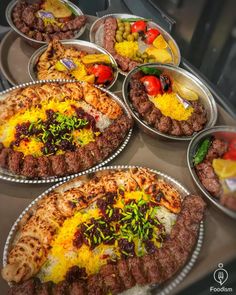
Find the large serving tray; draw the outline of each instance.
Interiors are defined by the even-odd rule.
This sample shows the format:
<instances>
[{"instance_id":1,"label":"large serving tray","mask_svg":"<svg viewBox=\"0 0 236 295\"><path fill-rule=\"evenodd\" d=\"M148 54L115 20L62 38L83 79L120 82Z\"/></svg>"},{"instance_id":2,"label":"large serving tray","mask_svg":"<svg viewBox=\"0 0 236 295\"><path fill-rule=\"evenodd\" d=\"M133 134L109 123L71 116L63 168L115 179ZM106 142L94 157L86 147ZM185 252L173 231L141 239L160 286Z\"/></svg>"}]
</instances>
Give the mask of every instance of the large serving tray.
<instances>
[{"instance_id":1,"label":"large serving tray","mask_svg":"<svg viewBox=\"0 0 236 295\"><path fill-rule=\"evenodd\" d=\"M110 171L119 169L123 170L127 170L131 168L140 168L140 166L130 166L124 165L120 166L119 165L115 166L90 169L92 170L90 172L86 171L79 174L71 180L65 182L61 182L53 186L47 190L30 203L28 207L23 211L13 225L9 233L4 247L3 258L3 266L7 265L7 260L8 254L10 250L15 237L20 227L22 227L32 213L37 207L39 201L46 197L49 192L58 190L63 191L69 189L73 187L78 187L82 184L80 181L81 176L86 176L86 179L89 179L90 175L100 171ZM163 285L155 285L150 286L149 290L158 291L158 294L164 295L168 294L174 290L179 283L183 280L193 267L198 257L203 243L204 227L203 220L200 225L197 242L193 251L186 264L176 275ZM149 169L158 175L162 179L167 182L175 188L180 193L183 198L190 193L183 185L173 178L165 174L153 169ZM150 294L148 293L141 293L144 294Z\"/></svg>"},{"instance_id":2,"label":"large serving tray","mask_svg":"<svg viewBox=\"0 0 236 295\"><path fill-rule=\"evenodd\" d=\"M80 174L76 174L60 177L55 176L39 179L30 179L23 176L18 175L14 174L9 171L5 169L0 167L0 179L1 179L13 182L22 183L50 183L68 180ZM124 139L122 144L109 156L106 159L87 170L89 171L93 168L98 168L103 166L107 164L120 154L130 140L132 132L132 128L131 128ZM44 80L27 83L22 84L9 89L0 93L0 100L4 100L7 94L14 90L24 88L28 86L36 85L44 83L49 83L56 82L60 83L71 82L79 82L75 80L66 80L60 79L58 80ZM94 86L106 93L120 105L126 115L131 118L129 112L123 102L113 93L109 91L98 86Z\"/></svg>"}]
</instances>

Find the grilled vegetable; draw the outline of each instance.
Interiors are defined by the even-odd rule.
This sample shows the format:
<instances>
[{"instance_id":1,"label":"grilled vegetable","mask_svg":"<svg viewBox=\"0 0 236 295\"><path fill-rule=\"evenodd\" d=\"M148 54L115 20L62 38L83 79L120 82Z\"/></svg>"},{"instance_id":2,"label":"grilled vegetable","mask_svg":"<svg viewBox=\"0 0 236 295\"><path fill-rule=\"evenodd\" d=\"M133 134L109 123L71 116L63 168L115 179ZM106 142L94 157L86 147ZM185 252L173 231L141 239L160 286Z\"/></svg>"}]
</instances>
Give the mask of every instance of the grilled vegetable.
<instances>
[{"instance_id":1,"label":"grilled vegetable","mask_svg":"<svg viewBox=\"0 0 236 295\"><path fill-rule=\"evenodd\" d=\"M133 25L132 23L131 30L132 33L138 32L139 33L143 32L145 33L147 29L147 25L145 21L143 20L138 20L140 21L136 21Z\"/></svg>"},{"instance_id":2,"label":"grilled vegetable","mask_svg":"<svg viewBox=\"0 0 236 295\"><path fill-rule=\"evenodd\" d=\"M196 153L193 160L194 164L195 165L200 164L204 159L206 155L211 144L211 140L209 139L205 139L201 144Z\"/></svg>"},{"instance_id":3,"label":"grilled vegetable","mask_svg":"<svg viewBox=\"0 0 236 295\"><path fill-rule=\"evenodd\" d=\"M86 55L81 58L83 63L86 64L103 63L110 64L111 62L111 61L108 55L104 54L89 54L87 55Z\"/></svg>"},{"instance_id":4,"label":"grilled vegetable","mask_svg":"<svg viewBox=\"0 0 236 295\"><path fill-rule=\"evenodd\" d=\"M113 80L113 72L111 68L111 67L104 65L97 65L97 64L92 67L91 71L95 76L98 84L104 84L108 82Z\"/></svg>"},{"instance_id":5,"label":"grilled vegetable","mask_svg":"<svg viewBox=\"0 0 236 295\"><path fill-rule=\"evenodd\" d=\"M122 22L136 22L141 20L147 22L147 21L151 21L151 19L137 18L128 18L124 19L121 19Z\"/></svg>"},{"instance_id":6,"label":"grilled vegetable","mask_svg":"<svg viewBox=\"0 0 236 295\"><path fill-rule=\"evenodd\" d=\"M142 66L141 65L140 70L145 74L154 75L158 77L161 75L162 71L156 68L153 68Z\"/></svg>"},{"instance_id":7,"label":"grilled vegetable","mask_svg":"<svg viewBox=\"0 0 236 295\"><path fill-rule=\"evenodd\" d=\"M160 78L161 86L163 91L166 92L171 91L171 82L169 76L162 74L161 73Z\"/></svg>"},{"instance_id":8,"label":"grilled vegetable","mask_svg":"<svg viewBox=\"0 0 236 295\"><path fill-rule=\"evenodd\" d=\"M148 94L149 95L154 96L162 93L160 80L155 76L144 76L141 80L143 83L145 87Z\"/></svg>"},{"instance_id":9,"label":"grilled vegetable","mask_svg":"<svg viewBox=\"0 0 236 295\"><path fill-rule=\"evenodd\" d=\"M146 44L152 44L153 42L160 33L159 30L155 29L156 28L152 28L148 30L145 35L144 38Z\"/></svg>"}]
</instances>

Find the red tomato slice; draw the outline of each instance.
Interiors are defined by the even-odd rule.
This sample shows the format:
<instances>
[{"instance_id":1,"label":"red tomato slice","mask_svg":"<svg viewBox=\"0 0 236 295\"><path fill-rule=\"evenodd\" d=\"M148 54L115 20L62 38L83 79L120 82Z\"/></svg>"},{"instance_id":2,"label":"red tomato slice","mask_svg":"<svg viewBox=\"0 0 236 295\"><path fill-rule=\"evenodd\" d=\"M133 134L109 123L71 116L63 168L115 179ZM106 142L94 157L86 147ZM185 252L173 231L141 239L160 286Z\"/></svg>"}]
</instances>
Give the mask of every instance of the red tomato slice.
<instances>
[{"instance_id":1,"label":"red tomato slice","mask_svg":"<svg viewBox=\"0 0 236 295\"><path fill-rule=\"evenodd\" d=\"M229 147L229 151L236 151L236 139L234 139L230 142Z\"/></svg>"},{"instance_id":2,"label":"red tomato slice","mask_svg":"<svg viewBox=\"0 0 236 295\"><path fill-rule=\"evenodd\" d=\"M104 65L94 65L91 69L91 71L95 76L97 79L97 83L102 84L103 84L112 80L113 78L113 72L111 68L111 67Z\"/></svg>"},{"instance_id":3,"label":"red tomato slice","mask_svg":"<svg viewBox=\"0 0 236 295\"><path fill-rule=\"evenodd\" d=\"M151 75L149 76L145 76L140 79L143 83L148 94L149 95L154 96L158 94L161 94L162 92L160 80L155 76L151 76Z\"/></svg>"},{"instance_id":4,"label":"red tomato slice","mask_svg":"<svg viewBox=\"0 0 236 295\"><path fill-rule=\"evenodd\" d=\"M152 28L148 30L145 35L145 43L148 44L152 44L153 42L160 33L159 30L155 29L156 28Z\"/></svg>"},{"instance_id":5,"label":"red tomato slice","mask_svg":"<svg viewBox=\"0 0 236 295\"><path fill-rule=\"evenodd\" d=\"M147 29L147 25L145 21L141 20L134 22L131 26L131 31L132 33L139 32L137 33L143 32L145 33Z\"/></svg>"},{"instance_id":6,"label":"red tomato slice","mask_svg":"<svg viewBox=\"0 0 236 295\"><path fill-rule=\"evenodd\" d=\"M229 151L224 154L223 159L229 160L233 160L236 161L236 150L231 150L233 151Z\"/></svg>"}]
</instances>

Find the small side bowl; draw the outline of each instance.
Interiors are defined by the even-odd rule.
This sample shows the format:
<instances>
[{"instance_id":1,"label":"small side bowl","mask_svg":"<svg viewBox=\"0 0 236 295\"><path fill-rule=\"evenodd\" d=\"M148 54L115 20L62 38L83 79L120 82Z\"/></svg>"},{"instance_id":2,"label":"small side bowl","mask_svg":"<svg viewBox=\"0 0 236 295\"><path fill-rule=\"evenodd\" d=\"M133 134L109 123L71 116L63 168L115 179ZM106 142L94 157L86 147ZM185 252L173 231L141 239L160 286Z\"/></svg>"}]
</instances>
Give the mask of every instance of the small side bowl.
<instances>
[{"instance_id":1,"label":"small side bowl","mask_svg":"<svg viewBox=\"0 0 236 295\"><path fill-rule=\"evenodd\" d=\"M93 43L87 42L88 41L76 40L63 40L59 42L61 43L67 47L71 46L75 47L79 50L88 52L90 54L96 53L100 53L108 55L112 63L112 64L114 71L114 78L112 82L106 89L110 89L115 83L118 77L117 63L116 62L112 55L107 51L101 47ZM48 46L49 45L44 45L34 52L30 59L28 63L28 72L32 81L36 81L38 80L36 72L35 67L40 57L46 50Z\"/></svg>"},{"instance_id":2,"label":"small side bowl","mask_svg":"<svg viewBox=\"0 0 236 295\"><path fill-rule=\"evenodd\" d=\"M187 71L181 68L170 65L165 65L157 63L148 63L139 66L155 68L165 71L165 73L170 75L174 79L190 88L197 93L201 102L204 106L207 112L207 123L204 129L215 125L217 118L217 108L216 103L212 95L208 89L198 78ZM123 83L122 92L125 103L133 117L141 129L146 133L156 138L162 138L181 141L188 141L192 139L195 134L191 136L175 136L167 134L162 133L156 129L147 124L134 109L130 100L129 99L129 83L133 75L139 71L139 67L137 67L132 70L128 74Z\"/></svg>"},{"instance_id":3,"label":"small side bowl","mask_svg":"<svg viewBox=\"0 0 236 295\"><path fill-rule=\"evenodd\" d=\"M215 136L220 139L225 139L223 140L228 141L233 138L236 138L236 127L230 126L214 126L216 127L206 129L197 134L191 141L189 144L187 152L187 158L188 168L193 179L196 184L201 191L208 199L212 203L224 213L229 216L235 219L236 219L236 212L229 209L221 204L218 199L212 196L205 188L200 181L196 173L193 163L193 158L198 148L200 143L206 138L210 136Z\"/></svg>"},{"instance_id":4,"label":"small side bowl","mask_svg":"<svg viewBox=\"0 0 236 295\"><path fill-rule=\"evenodd\" d=\"M6 19L11 28L23 39L34 48L38 48L43 45L47 44L47 42L43 41L39 41L29 37L16 28L16 27L13 22L12 17L12 12L17 2L16 0L12 0L8 5L5 13ZM80 8L76 6L76 5L69 1L66 1L66 4L70 6L78 15L84 15ZM80 37L84 32L86 28L86 25L82 27L74 36L75 39Z\"/></svg>"}]
</instances>

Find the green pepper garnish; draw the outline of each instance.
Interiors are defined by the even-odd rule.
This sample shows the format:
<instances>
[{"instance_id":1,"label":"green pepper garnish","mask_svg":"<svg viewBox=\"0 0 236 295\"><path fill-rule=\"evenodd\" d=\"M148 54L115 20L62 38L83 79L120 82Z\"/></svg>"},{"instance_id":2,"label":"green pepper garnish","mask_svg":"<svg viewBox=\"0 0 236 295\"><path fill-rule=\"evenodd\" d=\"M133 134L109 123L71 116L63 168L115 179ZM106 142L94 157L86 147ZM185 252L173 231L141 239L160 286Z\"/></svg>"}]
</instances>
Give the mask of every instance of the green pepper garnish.
<instances>
[{"instance_id":1,"label":"green pepper garnish","mask_svg":"<svg viewBox=\"0 0 236 295\"><path fill-rule=\"evenodd\" d=\"M200 164L204 159L206 155L211 144L211 140L209 139L205 139L201 144L196 153L193 160L194 164L195 165Z\"/></svg>"},{"instance_id":2,"label":"green pepper garnish","mask_svg":"<svg viewBox=\"0 0 236 295\"><path fill-rule=\"evenodd\" d=\"M156 68L142 66L140 67L139 67L141 71L145 74L158 76L159 77L162 73L162 71Z\"/></svg>"},{"instance_id":3,"label":"green pepper garnish","mask_svg":"<svg viewBox=\"0 0 236 295\"><path fill-rule=\"evenodd\" d=\"M141 20L146 22L151 21L151 19L139 18L122 18L121 21L124 22L133 22L140 21Z\"/></svg>"}]
</instances>

